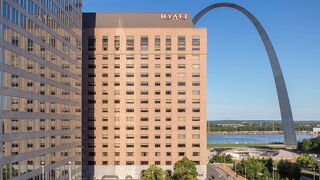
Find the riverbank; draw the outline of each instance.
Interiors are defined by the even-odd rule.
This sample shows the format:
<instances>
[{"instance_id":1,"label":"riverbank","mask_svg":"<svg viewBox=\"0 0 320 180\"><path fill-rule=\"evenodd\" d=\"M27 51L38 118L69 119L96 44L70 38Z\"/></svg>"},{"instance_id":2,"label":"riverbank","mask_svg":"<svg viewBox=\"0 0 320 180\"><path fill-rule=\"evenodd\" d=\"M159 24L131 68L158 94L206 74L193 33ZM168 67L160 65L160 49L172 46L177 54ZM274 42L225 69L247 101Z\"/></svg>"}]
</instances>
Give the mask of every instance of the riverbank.
<instances>
[{"instance_id":1,"label":"riverbank","mask_svg":"<svg viewBox=\"0 0 320 180\"><path fill-rule=\"evenodd\" d=\"M266 135L279 134L283 134L283 131L210 131L212 132L207 132L208 135ZM297 131L296 134L312 134L312 132L310 131Z\"/></svg>"},{"instance_id":2,"label":"riverbank","mask_svg":"<svg viewBox=\"0 0 320 180\"><path fill-rule=\"evenodd\" d=\"M258 148L256 147L261 148L268 148L277 149L286 148L286 145L282 144L268 144L258 143L260 144L254 143L256 144L208 144L207 147L208 149L217 148L246 148L253 147Z\"/></svg>"}]
</instances>

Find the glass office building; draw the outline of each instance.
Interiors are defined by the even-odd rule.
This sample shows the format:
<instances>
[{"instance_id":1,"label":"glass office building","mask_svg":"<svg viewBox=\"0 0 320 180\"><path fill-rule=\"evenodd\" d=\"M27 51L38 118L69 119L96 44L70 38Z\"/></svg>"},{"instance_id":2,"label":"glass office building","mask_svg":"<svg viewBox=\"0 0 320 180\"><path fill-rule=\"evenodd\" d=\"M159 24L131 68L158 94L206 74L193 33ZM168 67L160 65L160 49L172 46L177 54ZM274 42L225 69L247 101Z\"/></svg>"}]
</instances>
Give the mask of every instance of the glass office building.
<instances>
[{"instance_id":1,"label":"glass office building","mask_svg":"<svg viewBox=\"0 0 320 180\"><path fill-rule=\"evenodd\" d=\"M32 180L43 179L81 179L81 43L81 8L82 4L81 0L0 0L0 128L0 179L28 179Z\"/></svg>"}]
</instances>

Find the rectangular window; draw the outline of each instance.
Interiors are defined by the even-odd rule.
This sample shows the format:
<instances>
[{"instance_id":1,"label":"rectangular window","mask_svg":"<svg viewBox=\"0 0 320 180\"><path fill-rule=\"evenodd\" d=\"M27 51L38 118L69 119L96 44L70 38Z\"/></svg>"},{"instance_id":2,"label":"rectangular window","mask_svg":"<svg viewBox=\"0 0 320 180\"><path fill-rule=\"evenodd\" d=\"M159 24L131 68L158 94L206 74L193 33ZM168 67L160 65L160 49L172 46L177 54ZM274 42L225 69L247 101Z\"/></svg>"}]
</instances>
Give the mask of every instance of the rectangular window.
<instances>
[{"instance_id":1,"label":"rectangular window","mask_svg":"<svg viewBox=\"0 0 320 180\"><path fill-rule=\"evenodd\" d=\"M103 36L102 39L102 49L103 51L107 51L108 49L108 36Z\"/></svg>"},{"instance_id":2,"label":"rectangular window","mask_svg":"<svg viewBox=\"0 0 320 180\"><path fill-rule=\"evenodd\" d=\"M184 36L178 36L178 51L185 51L186 49L186 37Z\"/></svg>"},{"instance_id":3,"label":"rectangular window","mask_svg":"<svg viewBox=\"0 0 320 180\"><path fill-rule=\"evenodd\" d=\"M141 51L148 51L148 36L141 36L141 40L140 44L141 48Z\"/></svg>"},{"instance_id":4,"label":"rectangular window","mask_svg":"<svg viewBox=\"0 0 320 180\"><path fill-rule=\"evenodd\" d=\"M126 50L129 51L134 51L134 36L130 35L131 36L127 36L126 43Z\"/></svg>"},{"instance_id":5,"label":"rectangular window","mask_svg":"<svg viewBox=\"0 0 320 180\"><path fill-rule=\"evenodd\" d=\"M120 49L120 36L114 36L114 47L115 51L119 51Z\"/></svg>"},{"instance_id":6,"label":"rectangular window","mask_svg":"<svg viewBox=\"0 0 320 180\"><path fill-rule=\"evenodd\" d=\"M155 36L155 51L160 51L160 44L161 46L160 36Z\"/></svg>"},{"instance_id":7,"label":"rectangular window","mask_svg":"<svg viewBox=\"0 0 320 180\"><path fill-rule=\"evenodd\" d=\"M95 36L88 36L88 51L95 51L96 50L96 46L95 48L96 44L96 40Z\"/></svg>"},{"instance_id":8,"label":"rectangular window","mask_svg":"<svg viewBox=\"0 0 320 180\"><path fill-rule=\"evenodd\" d=\"M192 36L192 51L200 51L200 36Z\"/></svg>"},{"instance_id":9,"label":"rectangular window","mask_svg":"<svg viewBox=\"0 0 320 180\"><path fill-rule=\"evenodd\" d=\"M28 52L32 52L33 50L33 40L29 39L28 38L27 45L27 50Z\"/></svg>"},{"instance_id":10,"label":"rectangular window","mask_svg":"<svg viewBox=\"0 0 320 180\"><path fill-rule=\"evenodd\" d=\"M172 41L171 40L171 36L166 36L166 51L171 51Z\"/></svg>"}]
</instances>

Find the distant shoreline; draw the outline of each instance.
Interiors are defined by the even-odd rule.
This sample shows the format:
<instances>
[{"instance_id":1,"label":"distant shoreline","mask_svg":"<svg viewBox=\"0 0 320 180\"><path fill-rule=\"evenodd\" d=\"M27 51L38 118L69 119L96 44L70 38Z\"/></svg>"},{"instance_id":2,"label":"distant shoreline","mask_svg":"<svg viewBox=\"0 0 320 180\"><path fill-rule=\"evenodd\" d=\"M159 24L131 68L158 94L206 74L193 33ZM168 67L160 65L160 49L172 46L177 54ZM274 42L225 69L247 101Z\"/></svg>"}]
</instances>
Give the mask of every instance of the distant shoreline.
<instances>
[{"instance_id":1,"label":"distant shoreline","mask_svg":"<svg viewBox=\"0 0 320 180\"><path fill-rule=\"evenodd\" d=\"M283 131L210 131L212 132L207 132L208 135L262 135L279 134L283 134ZM310 131L296 131L297 134L312 134L312 132Z\"/></svg>"}]
</instances>

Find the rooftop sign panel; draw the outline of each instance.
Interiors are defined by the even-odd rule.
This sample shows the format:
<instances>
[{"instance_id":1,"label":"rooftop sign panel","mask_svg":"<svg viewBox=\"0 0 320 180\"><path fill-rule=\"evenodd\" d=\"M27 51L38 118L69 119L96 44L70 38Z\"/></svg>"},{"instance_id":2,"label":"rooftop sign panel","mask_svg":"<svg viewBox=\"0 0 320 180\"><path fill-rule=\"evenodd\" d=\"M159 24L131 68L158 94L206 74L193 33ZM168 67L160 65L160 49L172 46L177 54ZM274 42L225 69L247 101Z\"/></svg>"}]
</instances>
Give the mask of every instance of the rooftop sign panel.
<instances>
[{"instance_id":1,"label":"rooftop sign panel","mask_svg":"<svg viewBox=\"0 0 320 180\"><path fill-rule=\"evenodd\" d=\"M83 28L193 28L192 17L187 13L163 12L158 13L83 13Z\"/></svg>"}]
</instances>

